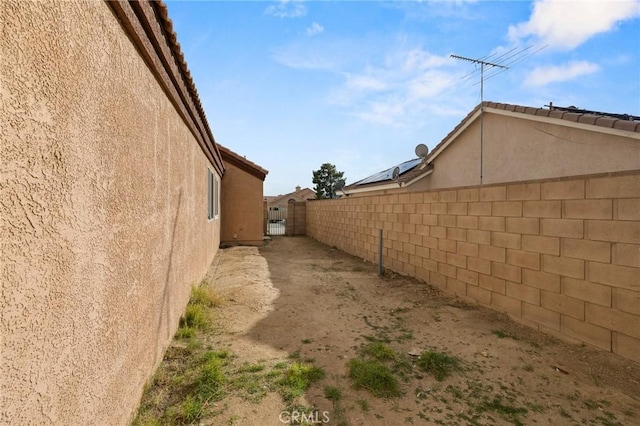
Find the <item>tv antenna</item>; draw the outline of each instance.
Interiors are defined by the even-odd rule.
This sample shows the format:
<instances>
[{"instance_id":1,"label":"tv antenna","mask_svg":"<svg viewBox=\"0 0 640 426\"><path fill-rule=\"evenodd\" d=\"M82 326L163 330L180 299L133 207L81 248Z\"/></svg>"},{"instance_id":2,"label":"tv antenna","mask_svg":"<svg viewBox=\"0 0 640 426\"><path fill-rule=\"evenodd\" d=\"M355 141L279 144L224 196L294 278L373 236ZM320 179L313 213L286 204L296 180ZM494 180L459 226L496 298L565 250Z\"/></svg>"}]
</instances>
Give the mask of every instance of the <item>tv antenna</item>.
<instances>
[{"instance_id":1,"label":"tv antenna","mask_svg":"<svg viewBox=\"0 0 640 426\"><path fill-rule=\"evenodd\" d=\"M498 68L508 70L508 66L497 63L485 61L481 59L475 59L452 54L451 53L450 57L480 65L480 94L481 98L480 105L480 183L482 186L483 178L483 114L484 108L483 101L484 71L485 67Z\"/></svg>"},{"instance_id":2,"label":"tv antenna","mask_svg":"<svg viewBox=\"0 0 640 426\"><path fill-rule=\"evenodd\" d=\"M532 52L528 51L535 46L531 45L520 49L515 47L503 53L495 52L487 56L477 59L451 54L450 57L456 59L473 63L480 66L480 95L481 99L480 106L480 185L483 181L483 139L484 87L484 81L496 75L509 69L510 66L522 61L546 48L549 45L545 45ZM467 81L472 78L477 69L461 77ZM485 77L485 67L493 71L489 76Z\"/></svg>"},{"instance_id":3,"label":"tv antenna","mask_svg":"<svg viewBox=\"0 0 640 426\"><path fill-rule=\"evenodd\" d=\"M481 59L474 59L452 54L451 53L450 57L457 59L474 63L480 65L481 75L480 81L481 89L481 106L483 101L483 89L484 75L484 71L485 65L489 67L494 68L508 69L510 67L497 63L485 61Z\"/></svg>"}]
</instances>

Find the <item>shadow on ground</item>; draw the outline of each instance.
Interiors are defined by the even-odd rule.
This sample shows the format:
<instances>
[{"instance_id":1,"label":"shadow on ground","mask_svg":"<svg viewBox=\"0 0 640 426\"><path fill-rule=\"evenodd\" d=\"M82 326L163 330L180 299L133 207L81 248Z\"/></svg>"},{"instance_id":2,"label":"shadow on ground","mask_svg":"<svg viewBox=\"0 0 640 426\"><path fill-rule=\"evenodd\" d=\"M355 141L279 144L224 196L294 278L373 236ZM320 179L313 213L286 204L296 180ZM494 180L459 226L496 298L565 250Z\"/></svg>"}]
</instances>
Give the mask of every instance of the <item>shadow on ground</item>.
<instances>
[{"instance_id":1,"label":"shadow on ground","mask_svg":"<svg viewBox=\"0 0 640 426\"><path fill-rule=\"evenodd\" d=\"M640 365L617 356L584 346L568 344L513 322L504 315L484 308L464 304L419 281L391 274L378 278L376 266L310 239L279 237L260 249L241 247L222 250L212 275L213 283L227 301L222 313L223 331L216 339L217 344L227 345L240 359L255 360L294 359L321 367L326 373L322 380L312 385L298 403L329 415L314 417L317 423L360 425L445 424L634 424L640 423ZM375 397L365 389L355 389L349 377L348 361L361 355L362 347L372 342L383 342L407 363L398 374L402 396L388 399ZM280 415L286 404L272 395L260 406L237 401L227 404L230 424L248 424L259 412L260 424L284 424L291 418ZM428 350L438 351L460 359L464 368L441 381L415 369L415 354ZM328 386L339 389L339 401L327 399L324 388Z\"/></svg>"}]
</instances>

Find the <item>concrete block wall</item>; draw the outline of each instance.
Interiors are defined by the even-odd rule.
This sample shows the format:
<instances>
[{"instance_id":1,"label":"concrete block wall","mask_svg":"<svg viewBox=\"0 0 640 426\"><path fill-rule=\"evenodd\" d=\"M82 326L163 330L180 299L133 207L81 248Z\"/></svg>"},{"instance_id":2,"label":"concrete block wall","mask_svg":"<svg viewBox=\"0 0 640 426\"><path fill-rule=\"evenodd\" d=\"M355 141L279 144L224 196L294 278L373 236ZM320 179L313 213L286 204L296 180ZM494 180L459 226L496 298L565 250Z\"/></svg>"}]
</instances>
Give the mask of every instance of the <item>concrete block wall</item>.
<instances>
[{"instance_id":1,"label":"concrete block wall","mask_svg":"<svg viewBox=\"0 0 640 426\"><path fill-rule=\"evenodd\" d=\"M640 171L629 173L454 189L308 202L306 230L308 236L373 262L377 262L378 230L383 229L383 264L385 268L429 282L468 301L505 312L518 321L532 327L570 340L583 342L640 362Z\"/></svg>"},{"instance_id":2,"label":"concrete block wall","mask_svg":"<svg viewBox=\"0 0 640 426\"><path fill-rule=\"evenodd\" d=\"M297 236L306 235L306 202L289 201L287 211L286 227L285 230L287 236Z\"/></svg>"}]
</instances>

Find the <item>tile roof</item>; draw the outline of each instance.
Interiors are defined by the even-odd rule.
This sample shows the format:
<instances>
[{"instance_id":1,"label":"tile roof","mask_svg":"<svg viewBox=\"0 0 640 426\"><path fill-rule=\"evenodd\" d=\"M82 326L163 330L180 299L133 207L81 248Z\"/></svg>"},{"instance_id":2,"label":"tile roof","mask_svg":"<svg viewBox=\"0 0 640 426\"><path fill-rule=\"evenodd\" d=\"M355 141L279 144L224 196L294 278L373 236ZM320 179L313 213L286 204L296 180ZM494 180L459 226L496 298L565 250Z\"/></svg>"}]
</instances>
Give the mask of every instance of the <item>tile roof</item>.
<instances>
[{"instance_id":1,"label":"tile roof","mask_svg":"<svg viewBox=\"0 0 640 426\"><path fill-rule=\"evenodd\" d=\"M623 114L604 113L591 111L582 110L574 108L557 108L552 106L549 108L539 108L486 101L481 104L486 108L508 111L528 115L558 119L579 123L598 126L608 128L640 133L640 122L636 116L626 115L632 119L624 119L620 118ZM440 148L449 143L451 138L461 129L465 127L472 118L480 109L480 103L473 110L468 113L466 117L437 144L430 153L426 160L432 161L439 153Z\"/></svg>"},{"instance_id":2,"label":"tile roof","mask_svg":"<svg viewBox=\"0 0 640 426\"><path fill-rule=\"evenodd\" d=\"M166 4L161 1L120 1L105 1L120 21L123 28L143 58L169 98L175 105L176 109L192 132L205 154L221 175L224 171L224 166L212 132L208 123L194 82L186 63L170 18Z\"/></svg>"},{"instance_id":3,"label":"tile roof","mask_svg":"<svg viewBox=\"0 0 640 426\"><path fill-rule=\"evenodd\" d=\"M293 198L297 198L305 200L315 198L315 191L309 188L303 188L293 192L282 195L272 196L265 196L264 199L270 204L277 204L275 205L287 204L289 199Z\"/></svg>"},{"instance_id":4,"label":"tile roof","mask_svg":"<svg viewBox=\"0 0 640 426\"><path fill-rule=\"evenodd\" d=\"M549 108L537 108L508 104L485 101L483 104L489 108L499 109L503 110L553 118L588 124L627 131L640 132L640 118L632 115L591 111L571 107L567 108L550 106Z\"/></svg>"},{"instance_id":5,"label":"tile roof","mask_svg":"<svg viewBox=\"0 0 640 426\"><path fill-rule=\"evenodd\" d=\"M245 171L260 179L265 180L268 171L255 163L236 153L228 148L218 144L218 147L222 157L223 161L232 164Z\"/></svg>"}]
</instances>

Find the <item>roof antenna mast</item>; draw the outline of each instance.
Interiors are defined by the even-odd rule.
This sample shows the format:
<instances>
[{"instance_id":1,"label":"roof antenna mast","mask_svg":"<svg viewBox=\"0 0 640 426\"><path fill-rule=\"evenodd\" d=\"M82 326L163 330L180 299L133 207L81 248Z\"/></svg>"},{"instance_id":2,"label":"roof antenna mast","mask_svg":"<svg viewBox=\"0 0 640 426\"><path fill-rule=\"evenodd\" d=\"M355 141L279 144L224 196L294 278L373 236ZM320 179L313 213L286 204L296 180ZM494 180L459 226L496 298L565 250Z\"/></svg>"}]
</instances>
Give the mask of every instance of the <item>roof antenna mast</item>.
<instances>
[{"instance_id":1,"label":"roof antenna mast","mask_svg":"<svg viewBox=\"0 0 640 426\"><path fill-rule=\"evenodd\" d=\"M457 55L451 54L450 57L461 60L474 63L480 65L480 92L481 96L480 109L480 126L481 124L480 133L480 183L482 186L483 180L483 113L484 109L483 100L484 71L485 66L486 67L508 69L508 67L497 63L489 62L479 59L469 58Z\"/></svg>"}]
</instances>

